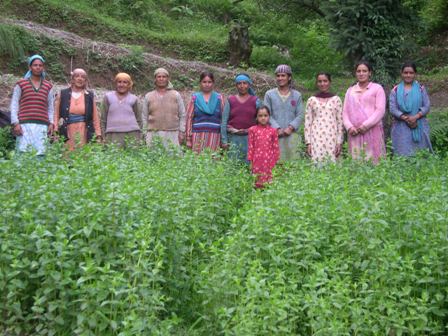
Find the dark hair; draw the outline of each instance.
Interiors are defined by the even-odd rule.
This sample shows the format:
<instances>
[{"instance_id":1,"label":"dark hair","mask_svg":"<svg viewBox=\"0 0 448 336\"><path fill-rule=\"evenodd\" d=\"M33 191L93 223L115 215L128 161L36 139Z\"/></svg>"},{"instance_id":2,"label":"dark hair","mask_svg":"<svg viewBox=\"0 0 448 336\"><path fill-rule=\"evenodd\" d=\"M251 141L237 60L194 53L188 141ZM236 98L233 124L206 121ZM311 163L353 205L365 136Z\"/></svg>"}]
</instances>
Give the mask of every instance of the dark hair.
<instances>
[{"instance_id":1,"label":"dark hair","mask_svg":"<svg viewBox=\"0 0 448 336\"><path fill-rule=\"evenodd\" d=\"M212 72L207 71L203 71L200 75L200 83L205 77L209 77L212 81L212 82L216 81L214 79L214 76Z\"/></svg>"},{"instance_id":2,"label":"dark hair","mask_svg":"<svg viewBox=\"0 0 448 336\"><path fill-rule=\"evenodd\" d=\"M332 75L326 72L319 72L316 76L316 80L317 80L319 76L323 75L327 77L327 78L330 82L332 81L331 76Z\"/></svg>"},{"instance_id":3,"label":"dark hair","mask_svg":"<svg viewBox=\"0 0 448 336\"><path fill-rule=\"evenodd\" d=\"M401 70L402 73L406 67L410 67L415 71L413 72L417 72L417 68L415 63L411 61L407 62L406 62L402 65Z\"/></svg>"},{"instance_id":4,"label":"dark hair","mask_svg":"<svg viewBox=\"0 0 448 336\"><path fill-rule=\"evenodd\" d=\"M270 109L265 105L263 105L259 107L256 110L256 116L258 116L258 112L261 110L263 110L263 109L267 111L269 116L271 115Z\"/></svg>"},{"instance_id":5,"label":"dark hair","mask_svg":"<svg viewBox=\"0 0 448 336\"><path fill-rule=\"evenodd\" d=\"M367 61L365 60L361 60L359 61L355 64L355 68L354 69L356 73L356 71L360 65L365 65L371 73L372 71L373 73L373 68L371 64Z\"/></svg>"}]
</instances>

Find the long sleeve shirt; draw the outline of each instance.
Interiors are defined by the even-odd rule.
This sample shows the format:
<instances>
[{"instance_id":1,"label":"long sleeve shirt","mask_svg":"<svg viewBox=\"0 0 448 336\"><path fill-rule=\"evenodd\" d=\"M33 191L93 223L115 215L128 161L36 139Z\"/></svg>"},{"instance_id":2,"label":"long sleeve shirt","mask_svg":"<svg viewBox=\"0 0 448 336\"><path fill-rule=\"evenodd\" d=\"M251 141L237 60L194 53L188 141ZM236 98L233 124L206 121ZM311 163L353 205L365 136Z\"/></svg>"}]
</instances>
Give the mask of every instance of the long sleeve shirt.
<instances>
[{"instance_id":1,"label":"long sleeve shirt","mask_svg":"<svg viewBox=\"0 0 448 336\"><path fill-rule=\"evenodd\" d=\"M365 127L369 129L381 122L385 113L386 105L386 99L384 90L380 84L370 82L364 91L356 84L348 89L345 96L343 112L343 120L345 128L348 130L353 127Z\"/></svg>"},{"instance_id":2,"label":"long sleeve shirt","mask_svg":"<svg viewBox=\"0 0 448 336\"><path fill-rule=\"evenodd\" d=\"M286 128L290 126L294 128L294 130L298 130L303 120L303 107L301 94L296 90L291 89L289 95L284 98L281 96L277 88L265 92L264 103L271 111L270 123L272 127L276 129L281 128Z\"/></svg>"},{"instance_id":3,"label":"long sleeve shirt","mask_svg":"<svg viewBox=\"0 0 448 336\"><path fill-rule=\"evenodd\" d=\"M143 101L142 111L143 131L145 132L153 128L153 124L158 125L157 130L172 130L174 121L178 120L178 125L175 127L181 132L185 132L186 128L186 109L181 95L176 90L168 90L163 96L159 96L156 91L152 91L146 94ZM174 107L169 97L174 93L176 102L175 115L170 112ZM156 120L166 112L171 115L162 119L164 120ZM163 111L160 109L166 109Z\"/></svg>"},{"instance_id":4,"label":"long sleeve shirt","mask_svg":"<svg viewBox=\"0 0 448 336\"><path fill-rule=\"evenodd\" d=\"M393 90L392 88L389 98L389 109L391 114L398 119L400 118L403 113L399 108L397 100L397 95L396 86ZM421 85L422 100L422 104L420 108L419 107L419 112L424 116L425 116L429 113L430 109L430 102L428 94L424 86ZM405 92L405 100L407 97L409 92Z\"/></svg>"},{"instance_id":5,"label":"long sleeve shirt","mask_svg":"<svg viewBox=\"0 0 448 336\"><path fill-rule=\"evenodd\" d=\"M19 122L18 117L20 106L20 102L22 91L19 85L15 85L10 105L11 117L11 124L18 124ZM48 106L48 117L50 122L53 122L54 118L54 89L52 88L49 93L48 96L47 102Z\"/></svg>"}]
</instances>

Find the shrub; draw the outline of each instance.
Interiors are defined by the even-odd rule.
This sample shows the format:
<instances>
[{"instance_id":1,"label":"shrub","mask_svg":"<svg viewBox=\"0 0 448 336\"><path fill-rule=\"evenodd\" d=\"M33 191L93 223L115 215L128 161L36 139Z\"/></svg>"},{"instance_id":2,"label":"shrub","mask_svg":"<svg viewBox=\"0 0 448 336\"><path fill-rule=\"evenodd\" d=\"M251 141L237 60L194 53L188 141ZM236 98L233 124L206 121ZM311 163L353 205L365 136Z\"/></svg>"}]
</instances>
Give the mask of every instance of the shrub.
<instances>
[{"instance_id":1,"label":"shrub","mask_svg":"<svg viewBox=\"0 0 448 336\"><path fill-rule=\"evenodd\" d=\"M445 156L448 152L448 110L435 111L432 111L428 116L430 127L430 132L431 142L434 150L438 153Z\"/></svg>"},{"instance_id":2,"label":"shrub","mask_svg":"<svg viewBox=\"0 0 448 336\"><path fill-rule=\"evenodd\" d=\"M207 156L179 155L156 150L152 151L146 149L123 151L109 149L105 151L96 146L86 146L81 151L70 154L60 154L55 150L50 151L43 161L24 155L16 160L1 162L0 203L3 207L0 222L0 316L0 328L9 334L58 335L159 335L175 334L180 321L191 317L195 300L195 278L208 259L207 250L225 233L232 218L248 193L253 181L241 169L225 160L217 161Z\"/></svg>"},{"instance_id":3,"label":"shrub","mask_svg":"<svg viewBox=\"0 0 448 336\"><path fill-rule=\"evenodd\" d=\"M11 152L14 148L15 143L14 138L11 132L11 127L9 126L5 126L7 127L0 128L0 158L9 158Z\"/></svg>"},{"instance_id":4,"label":"shrub","mask_svg":"<svg viewBox=\"0 0 448 336\"><path fill-rule=\"evenodd\" d=\"M448 204L440 200L446 197L445 171L448 161L433 157L387 160L376 167L347 161L339 165L332 165L319 169L302 161L292 164L269 190L256 194L233 222L234 231L224 238L215 250L212 260L201 275L200 290L204 306L201 312L204 323L203 330L230 335L359 335L445 334L447 317L446 303L448 278L446 253L447 239L446 233Z\"/></svg>"}]
</instances>

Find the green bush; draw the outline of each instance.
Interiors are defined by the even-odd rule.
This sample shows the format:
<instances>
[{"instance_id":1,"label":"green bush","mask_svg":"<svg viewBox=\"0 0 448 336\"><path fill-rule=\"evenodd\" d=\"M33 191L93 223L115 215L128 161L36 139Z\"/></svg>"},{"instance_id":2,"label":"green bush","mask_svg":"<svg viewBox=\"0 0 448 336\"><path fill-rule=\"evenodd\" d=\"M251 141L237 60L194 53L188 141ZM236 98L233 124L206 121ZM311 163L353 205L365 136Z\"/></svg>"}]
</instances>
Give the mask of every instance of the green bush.
<instances>
[{"instance_id":1,"label":"green bush","mask_svg":"<svg viewBox=\"0 0 448 336\"><path fill-rule=\"evenodd\" d=\"M448 109L437 111L432 111L428 116L430 127L430 133L431 141L434 151L444 156L448 154Z\"/></svg>"},{"instance_id":2,"label":"green bush","mask_svg":"<svg viewBox=\"0 0 448 336\"><path fill-rule=\"evenodd\" d=\"M339 74L345 69L345 61L343 55L330 46L330 37L328 33L328 28L322 24L316 23L311 25L308 27L301 27L295 36L293 49L291 51L292 58L294 61L294 65L302 76L314 77L319 72L323 71L328 72L334 75Z\"/></svg>"},{"instance_id":3,"label":"green bush","mask_svg":"<svg viewBox=\"0 0 448 336\"><path fill-rule=\"evenodd\" d=\"M0 128L0 158L9 158L11 152L14 148L15 143L14 138L11 132L11 128L12 127L8 126L6 127Z\"/></svg>"},{"instance_id":4,"label":"green bush","mask_svg":"<svg viewBox=\"0 0 448 336\"><path fill-rule=\"evenodd\" d=\"M250 60L253 67L264 68L274 70L277 65L285 63L290 63L290 59L284 56L279 52L278 48L266 46L254 46L252 52Z\"/></svg>"},{"instance_id":5,"label":"green bush","mask_svg":"<svg viewBox=\"0 0 448 336\"><path fill-rule=\"evenodd\" d=\"M435 156L385 160L377 166L348 160L319 169L305 160L283 165L276 170L274 185L262 191L253 191L251 178L245 169L226 159L215 160L206 155L178 154L160 148L119 150L93 145L73 153L64 153L57 143L42 161L24 155L8 161L0 161L0 202L2 209L0 224L0 331L10 335L174 335L405 335L446 335L448 283L447 236L446 170L448 159Z\"/></svg>"},{"instance_id":6,"label":"green bush","mask_svg":"<svg viewBox=\"0 0 448 336\"><path fill-rule=\"evenodd\" d=\"M183 319L188 320L194 312L196 276L208 261L208 250L229 228L228 224L249 193L252 181L242 169L224 160L217 161L206 156L180 155L146 149L123 151L86 146L81 152L61 154L53 148L43 161L24 155L15 160L0 162L0 202L2 209L0 224L0 330L16 335L158 335L177 334L176 329Z\"/></svg>"},{"instance_id":7,"label":"green bush","mask_svg":"<svg viewBox=\"0 0 448 336\"><path fill-rule=\"evenodd\" d=\"M317 169L308 163L298 162L278 172L277 181L270 189L256 194L233 222L234 229L215 250L212 260L202 274L200 285L204 306L201 312L204 333L234 335L429 335L446 334L448 282L447 253L447 224L448 202L440 201L446 198L446 169L448 161L436 157L420 158L388 160L376 166L348 162Z\"/></svg>"}]
</instances>

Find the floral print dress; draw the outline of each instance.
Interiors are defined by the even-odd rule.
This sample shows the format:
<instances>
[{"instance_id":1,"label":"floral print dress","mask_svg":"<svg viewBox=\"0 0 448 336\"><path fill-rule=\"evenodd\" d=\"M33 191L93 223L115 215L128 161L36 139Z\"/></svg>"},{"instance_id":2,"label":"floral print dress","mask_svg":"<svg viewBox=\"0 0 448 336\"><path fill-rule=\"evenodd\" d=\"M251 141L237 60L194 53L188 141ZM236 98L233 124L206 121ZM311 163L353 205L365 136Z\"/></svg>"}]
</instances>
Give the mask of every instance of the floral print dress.
<instances>
[{"instance_id":1,"label":"floral print dress","mask_svg":"<svg viewBox=\"0 0 448 336\"><path fill-rule=\"evenodd\" d=\"M252 165L252 173L258 177L255 184L256 188L262 188L264 184L272 181L272 170L276 164L280 157L280 151L277 130L268 125L266 126L256 125L249 128L248 135L248 161L250 161Z\"/></svg>"},{"instance_id":2,"label":"floral print dress","mask_svg":"<svg viewBox=\"0 0 448 336\"><path fill-rule=\"evenodd\" d=\"M308 99L306 109L304 130L305 142L311 145L311 156L314 162L320 162L329 159L336 162L335 150L337 146L343 144L343 133L342 104L341 100L337 95L329 98L318 98L313 96Z\"/></svg>"}]
</instances>

